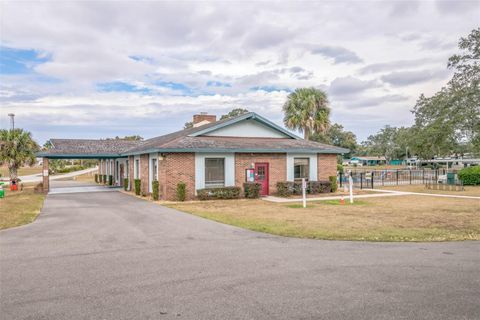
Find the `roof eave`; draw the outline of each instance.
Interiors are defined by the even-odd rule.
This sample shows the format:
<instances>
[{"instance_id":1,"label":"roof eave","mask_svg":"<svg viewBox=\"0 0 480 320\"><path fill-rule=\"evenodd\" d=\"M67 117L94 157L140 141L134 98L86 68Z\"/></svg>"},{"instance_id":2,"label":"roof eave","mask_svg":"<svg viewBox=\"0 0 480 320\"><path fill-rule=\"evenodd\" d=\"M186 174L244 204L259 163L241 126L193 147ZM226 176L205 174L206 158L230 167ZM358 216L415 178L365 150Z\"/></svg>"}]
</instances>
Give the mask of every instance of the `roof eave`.
<instances>
[{"instance_id":1,"label":"roof eave","mask_svg":"<svg viewBox=\"0 0 480 320\"><path fill-rule=\"evenodd\" d=\"M308 153L331 154L344 154L349 152L349 150L341 148L329 149L323 149L309 148L301 149L285 148L279 149L257 148L250 149L248 148L232 148L234 149L226 148L154 148L140 151L123 153L122 156L132 156L149 153L156 153L154 152L163 153L230 153Z\"/></svg>"}]
</instances>

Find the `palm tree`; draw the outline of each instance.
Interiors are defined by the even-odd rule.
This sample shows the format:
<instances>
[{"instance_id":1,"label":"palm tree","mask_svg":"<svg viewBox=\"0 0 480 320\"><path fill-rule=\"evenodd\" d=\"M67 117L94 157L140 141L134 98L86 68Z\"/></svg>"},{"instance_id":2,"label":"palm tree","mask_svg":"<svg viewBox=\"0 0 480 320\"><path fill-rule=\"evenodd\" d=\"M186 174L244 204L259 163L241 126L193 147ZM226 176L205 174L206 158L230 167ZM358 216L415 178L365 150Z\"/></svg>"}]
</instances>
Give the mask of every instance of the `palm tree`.
<instances>
[{"instance_id":1,"label":"palm tree","mask_svg":"<svg viewBox=\"0 0 480 320\"><path fill-rule=\"evenodd\" d=\"M0 130L0 165L7 164L8 166L11 179L17 178L17 172L20 167L26 165L32 165L35 161L35 152L39 150L39 145L31 138L31 133L23 130L24 129L4 130Z\"/></svg>"},{"instance_id":2,"label":"palm tree","mask_svg":"<svg viewBox=\"0 0 480 320\"><path fill-rule=\"evenodd\" d=\"M284 123L287 128L291 129L298 130L304 133L304 139L309 140L311 134L316 133L325 133L328 128L330 123L329 120L330 109L328 106L328 101L327 94L323 91L312 87L310 88L299 88L289 95L283 107L284 114Z\"/></svg>"}]
</instances>

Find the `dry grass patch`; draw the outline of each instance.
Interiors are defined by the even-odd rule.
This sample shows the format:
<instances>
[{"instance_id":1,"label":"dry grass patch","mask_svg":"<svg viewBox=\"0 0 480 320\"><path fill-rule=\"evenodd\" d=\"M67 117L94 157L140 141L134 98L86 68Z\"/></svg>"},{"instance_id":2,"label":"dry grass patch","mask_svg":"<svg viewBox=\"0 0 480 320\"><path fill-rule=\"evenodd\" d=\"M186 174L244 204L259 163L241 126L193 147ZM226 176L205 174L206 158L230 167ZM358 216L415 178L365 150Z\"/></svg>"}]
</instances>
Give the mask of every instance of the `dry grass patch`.
<instances>
[{"instance_id":1,"label":"dry grass patch","mask_svg":"<svg viewBox=\"0 0 480 320\"><path fill-rule=\"evenodd\" d=\"M45 198L45 194L34 193L33 186L25 186L23 191L13 191L5 190L6 192L5 198L0 199L0 229L4 229L21 225L33 222L38 215L42 207Z\"/></svg>"},{"instance_id":2,"label":"dry grass patch","mask_svg":"<svg viewBox=\"0 0 480 320\"><path fill-rule=\"evenodd\" d=\"M380 189L410 192L437 194L459 195L468 196L480 196L480 186L464 186L464 191L460 191L438 190L428 189L423 185L409 185L393 186L377 188Z\"/></svg>"},{"instance_id":3,"label":"dry grass patch","mask_svg":"<svg viewBox=\"0 0 480 320\"><path fill-rule=\"evenodd\" d=\"M324 201L310 202L306 209L290 203L283 204L267 202L262 200L238 200L212 201L166 204L170 207L216 221L241 227L252 230L285 236L320 239L383 241L436 241L459 240L480 240L480 201L467 199L437 198L430 198L419 196L401 196L393 197L363 199L355 205L337 205L336 201Z\"/></svg>"},{"instance_id":4,"label":"dry grass patch","mask_svg":"<svg viewBox=\"0 0 480 320\"><path fill-rule=\"evenodd\" d=\"M22 176L29 175L38 174L42 172L42 167L23 167L18 169L18 176ZM9 172L8 167L6 167L2 166L1 168L0 166L0 173L2 177L9 177Z\"/></svg>"}]
</instances>

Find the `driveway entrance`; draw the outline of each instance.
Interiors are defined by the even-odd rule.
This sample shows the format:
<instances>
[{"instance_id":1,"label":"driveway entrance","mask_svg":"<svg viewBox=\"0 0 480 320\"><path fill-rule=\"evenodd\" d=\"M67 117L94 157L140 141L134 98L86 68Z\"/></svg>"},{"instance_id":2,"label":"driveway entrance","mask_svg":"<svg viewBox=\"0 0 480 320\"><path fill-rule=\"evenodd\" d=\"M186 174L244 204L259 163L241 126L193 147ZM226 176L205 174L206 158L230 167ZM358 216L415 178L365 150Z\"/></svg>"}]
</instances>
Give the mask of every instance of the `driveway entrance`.
<instances>
[{"instance_id":1,"label":"driveway entrance","mask_svg":"<svg viewBox=\"0 0 480 320\"><path fill-rule=\"evenodd\" d=\"M48 194L59 194L74 193L97 192L108 192L117 191L121 188L104 186L86 182L78 182L71 180L60 181L56 181L52 180L50 183L51 186Z\"/></svg>"},{"instance_id":2,"label":"driveway entrance","mask_svg":"<svg viewBox=\"0 0 480 320\"><path fill-rule=\"evenodd\" d=\"M278 237L221 224L174 210L118 192L49 194L40 215L32 224L0 231L0 307L2 319L288 319L476 319L480 313L480 242L406 243L376 243L345 241L324 241Z\"/></svg>"}]
</instances>

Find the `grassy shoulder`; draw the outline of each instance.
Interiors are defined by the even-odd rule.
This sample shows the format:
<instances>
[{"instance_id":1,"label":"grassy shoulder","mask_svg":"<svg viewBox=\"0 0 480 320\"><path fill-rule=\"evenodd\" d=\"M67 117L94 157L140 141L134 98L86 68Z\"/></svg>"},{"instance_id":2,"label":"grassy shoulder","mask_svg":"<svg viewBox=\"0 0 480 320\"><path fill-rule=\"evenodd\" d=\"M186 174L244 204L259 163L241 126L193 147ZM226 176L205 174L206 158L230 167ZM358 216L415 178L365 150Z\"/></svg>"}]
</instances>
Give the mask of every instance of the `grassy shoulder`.
<instances>
[{"instance_id":1,"label":"grassy shoulder","mask_svg":"<svg viewBox=\"0 0 480 320\"><path fill-rule=\"evenodd\" d=\"M25 186L22 191L13 191L5 190L5 197L0 200L0 229L5 229L30 223L34 221L40 212L45 198L45 194L34 193L33 186Z\"/></svg>"},{"instance_id":2,"label":"grassy shoulder","mask_svg":"<svg viewBox=\"0 0 480 320\"><path fill-rule=\"evenodd\" d=\"M340 205L337 200L309 202L308 207L304 209L301 205L289 203L273 203L261 200L235 200L176 203L164 204L170 207L215 221L256 231L291 237L319 239L340 240L389 241L443 241L466 240L480 240L480 201L467 199L439 198L416 196L402 196L398 197L372 198L359 200L353 205Z\"/></svg>"},{"instance_id":3,"label":"grassy shoulder","mask_svg":"<svg viewBox=\"0 0 480 320\"><path fill-rule=\"evenodd\" d=\"M18 176L23 176L27 175L40 174L42 171L42 167L36 166L32 166L34 167L23 167L18 169ZM9 172L8 167L2 166L0 166L0 175L3 177L9 177Z\"/></svg>"},{"instance_id":4,"label":"grassy shoulder","mask_svg":"<svg viewBox=\"0 0 480 320\"><path fill-rule=\"evenodd\" d=\"M423 185L408 185L394 186L378 188L381 189L398 191L409 192L423 193L434 194L458 195L467 196L476 196L480 197L480 186L464 186L464 191L458 191L440 190L428 189Z\"/></svg>"}]
</instances>

